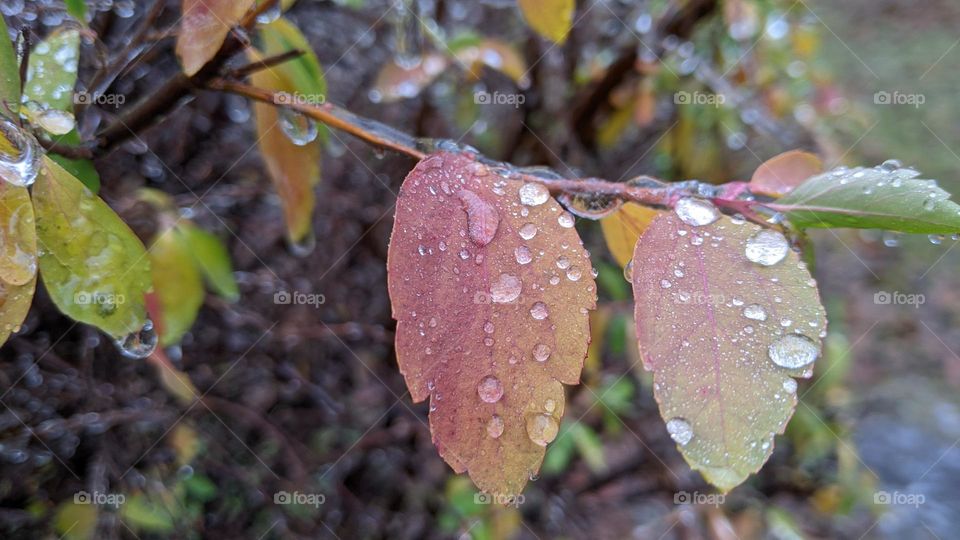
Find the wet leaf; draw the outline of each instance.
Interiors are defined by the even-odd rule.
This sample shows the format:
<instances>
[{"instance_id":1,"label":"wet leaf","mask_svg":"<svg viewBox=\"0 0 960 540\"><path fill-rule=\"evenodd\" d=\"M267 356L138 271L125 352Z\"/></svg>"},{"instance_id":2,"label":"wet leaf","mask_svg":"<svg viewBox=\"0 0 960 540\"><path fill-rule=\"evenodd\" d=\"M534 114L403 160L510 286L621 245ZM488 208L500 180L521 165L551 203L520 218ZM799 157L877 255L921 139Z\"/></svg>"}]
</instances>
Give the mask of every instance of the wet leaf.
<instances>
[{"instance_id":1,"label":"wet leaf","mask_svg":"<svg viewBox=\"0 0 960 540\"><path fill-rule=\"evenodd\" d=\"M750 181L750 187L753 192L774 197L780 197L788 193L808 179L823 171L823 164L819 157L814 154L798 150L792 150L773 157L762 164L754 173Z\"/></svg>"},{"instance_id":2,"label":"wet leaf","mask_svg":"<svg viewBox=\"0 0 960 540\"><path fill-rule=\"evenodd\" d=\"M177 231L181 236L186 245L187 251L191 254L208 285L214 292L230 302L236 302L239 298L239 291L233 272L229 254L225 246L218 237L190 223L180 222L177 227Z\"/></svg>"},{"instance_id":3,"label":"wet leaf","mask_svg":"<svg viewBox=\"0 0 960 540\"><path fill-rule=\"evenodd\" d=\"M37 246L33 208L27 188L13 185L4 181L0 181L0 280L10 285L23 285L29 282L35 277L37 269Z\"/></svg>"},{"instance_id":4,"label":"wet leaf","mask_svg":"<svg viewBox=\"0 0 960 540\"><path fill-rule=\"evenodd\" d=\"M518 0L518 4L524 18L532 29L542 36L558 44L563 43L572 27L575 4L575 0Z\"/></svg>"},{"instance_id":5,"label":"wet leaf","mask_svg":"<svg viewBox=\"0 0 960 540\"><path fill-rule=\"evenodd\" d=\"M552 199L543 184L527 184L497 176L486 167L460 154L438 153L425 158L408 176L401 189L388 257L388 282L394 317L398 322L396 343L398 362L415 402L430 398L430 419L434 440L441 455L457 473L467 471L479 489L506 497L518 494L543 461L544 447L556 437L564 406L563 384L577 384L590 338L587 313L595 307L596 295L589 259L573 226L573 219Z\"/></svg>"},{"instance_id":6,"label":"wet leaf","mask_svg":"<svg viewBox=\"0 0 960 540\"><path fill-rule=\"evenodd\" d=\"M631 202L624 204L614 213L601 220L601 226L608 248L622 268L633 258L634 250L637 240L650 223L660 212L656 210Z\"/></svg>"},{"instance_id":7,"label":"wet leaf","mask_svg":"<svg viewBox=\"0 0 960 540\"><path fill-rule=\"evenodd\" d=\"M255 120L259 148L274 186L282 202L290 241L297 245L312 235L311 221L315 203L314 187L320 180L321 149L318 140L301 145L295 144L280 125L281 119L279 108L259 102L254 104ZM253 85L266 89L294 93L296 89L291 81L278 71L268 69L252 74ZM258 53L251 53L252 58L263 58Z\"/></svg>"},{"instance_id":8,"label":"wet leaf","mask_svg":"<svg viewBox=\"0 0 960 540\"><path fill-rule=\"evenodd\" d=\"M950 200L950 194L942 189L932 180L917 179L920 173L912 169L900 167L898 163L888 162L873 168L858 167L851 169L842 167L809 179L770 207L787 213L789 220L798 227L838 227L883 229L914 233L951 234L960 231L960 206Z\"/></svg>"},{"instance_id":9,"label":"wet leaf","mask_svg":"<svg viewBox=\"0 0 960 540\"><path fill-rule=\"evenodd\" d=\"M164 504L163 500L165 493L156 494L151 497L142 492L127 497L125 502L120 508L120 515L122 520L136 531L160 533L170 533L176 529L175 518L171 511L171 508Z\"/></svg>"},{"instance_id":10,"label":"wet leaf","mask_svg":"<svg viewBox=\"0 0 960 540\"><path fill-rule=\"evenodd\" d=\"M140 330L147 321L143 295L150 289L149 259L141 242L113 210L74 177L50 159L44 159L44 168L33 187L33 199L40 253L39 266L43 282L53 301L62 312L75 320L96 326L113 337L121 337Z\"/></svg>"},{"instance_id":11,"label":"wet leaf","mask_svg":"<svg viewBox=\"0 0 960 540\"><path fill-rule=\"evenodd\" d=\"M381 69L373 86L374 101L393 102L418 96L424 88L428 86L450 66L450 59L438 53L429 53L422 56L415 66L401 66L393 60L388 61Z\"/></svg>"},{"instance_id":12,"label":"wet leaf","mask_svg":"<svg viewBox=\"0 0 960 540\"><path fill-rule=\"evenodd\" d=\"M21 90L20 86L19 63L13 44L9 38L8 28L3 17L0 17L0 113L12 118L16 116L19 109Z\"/></svg>"},{"instance_id":13,"label":"wet leaf","mask_svg":"<svg viewBox=\"0 0 960 540\"><path fill-rule=\"evenodd\" d=\"M69 540L86 540L95 538L98 515L98 506L93 504L83 504L68 500L58 506L53 518L53 526L62 539Z\"/></svg>"},{"instance_id":14,"label":"wet leaf","mask_svg":"<svg viewBox=\"0 0 960 540\"><path fill-rule=\"evenodd\" d=\"M178 343L182 337L193 325L204 299L204 292L202 278L188 247L183 238L174 227L159 234L154 240L149 249L149 254L153 288L159 300L161 317L159 321L160 344L165 347Z\"/></svg>"},{"instance_id":15,"label":"wet leaf","mask_svg":"<svg viewBox=\"0 0 960 540\"><path fill-rule=\"evenodd\" d=\"M0 279L0 345L5 343L10 334L19 330L31 306L36 284L36 275L30 281L22 285L12 285Z\"/></svg>"},{"instance_id":16,"label":"wet leaf","mask_svg":"<svg viewBox=\"0 0 960 540\"><path fill-rule=\"evenodd\" d=\"M267 56L277 55L296 49L303 51L302 55L294 59L272 67L269 69L280 72L281 77L288 79L293 89L316 103L324 103L326 93L326 83L324 73L317 57L306 38L296 26L285 18L281 18L260 28L260 33L262 40L262 51Z\"/></svg>"},{"instance_id":17,"label":"wet leaf","mask_svg":"<svg viewBox=\"0 0 960 540\"><path fill-rule=\"evenodd\" d=\"M50 120L43 117L48 116L56 120L56 124L68 125L74 121L72 117L75 105L74 89L77 77L77 65L79 57L80 32L72 27L55 31L32 49L29 61L28 76L24 91L28 106L22 110L32 123L41 126L50 124ZM51 152L49 156L94 192L98 191L100 183L99 174L90 160L68 158ZM57 142L66 145L77 145L81 143L81 138L74 126L67 133L50 137ZM44 111L60 111L68 116Z\"/></svg>"},{"instance_id":18,"label":"wet leaf","mask_svg":"<svg viewBox=\"0 0 960 540\"><path fill-rule=\"evenodd\" d=\"M191 76L198 72L204 65L214 57L224 42L232 26L236 25L253 5L255 0L182 0L181 9L182 15L180 31L177 37L176 52L185 73Z\"/></svg>"},{"instance_id":19,"label":"wet leaf","mask_svg":"<svg viewBox=\"0 0 960 540\"><path fill-rule=\"evenodd\" d=\"M809 377L826 328L825 312L819 301L816 283L780 233L720 215L708 202L684 200L677 204L677 212L662 213L648 228L637 243L633 261L633 280L637 337L644 368L654 373L654 394L668 430L687 462L710 482L726 492L760 469L772 451L774 434L782 433L797 403L795 377Z\"/></svg>"}]
</instances>

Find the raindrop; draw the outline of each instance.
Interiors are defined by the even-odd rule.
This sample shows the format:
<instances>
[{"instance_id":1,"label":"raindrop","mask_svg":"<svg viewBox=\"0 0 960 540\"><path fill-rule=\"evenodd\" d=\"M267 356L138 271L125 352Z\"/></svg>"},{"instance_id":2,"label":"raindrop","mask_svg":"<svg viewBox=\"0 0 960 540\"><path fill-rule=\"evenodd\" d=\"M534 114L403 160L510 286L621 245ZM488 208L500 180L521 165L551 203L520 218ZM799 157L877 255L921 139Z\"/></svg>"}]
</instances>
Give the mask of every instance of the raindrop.
<instances>
[{"instance_id":1,"label":"raindrop","mask_svg":"<svg viewBox=\"0 0 960 540\"><path fill-rule=\"evenodd\" d=\"M259 24L269 24L277 20L281 16L282 10L282 1L276 1L271 4L272 5L256 16L256 22Z\"/></svg>"},{"instance_id":2,"label":"raindrop","mask_svg":"<svg viewBox=\"0 0 960 540\"><path fill-rule=\"evenodd\" d=\"M676 213L684 223L693 226L701 226L710 224L719 219L719 213L712 204L706 201L690 198L684 198L677 201L675 208Z\"/></svg>"},{"instance_id":3,"label":"raindrop","mask_svg":"<svg viewBox=\"0 0 960 540\"><path fill-rule=\"evenodd\" d=\"M527 417L526 426L528 435L532 442L540 446L545 446L554 440L558 434L559 426L556 420L551 415L545 414L534 414Z\"/></svg>"},{"instance_id":4,"label":"raindrop","mask_svg":"<svg viewBox=\"0 0 960 540\"><path fill-rule=\"evenodd\" d=\"M767 313L763 307L757 304L751 304L743 308L742 312L744 317L753 320L761 321L765 321L767 317Z\"/></svg>"},{"instance_id":5,"label":"raindrop","mask_svg":"<svg viewBox=\"0 0 960 540\"><path fill-rule=\"evenodd\" d=\"M541 343L536 345L533 350L533 356L536 361L541 362L545 362L549 357L551 353L550 347L546 345Z\"/></svg>"},{"instance_id":6,"label":"raindrop","mask_svg":"<svg viewBox=\"0 0 960 540\"><path fill-rule=\"evenodd\" d=\"M532 223L527 223L520 228L518 232L521 238L526 240L530 240L534 238L538 231L537 226Z\"/></svg>"},{"instance_id":7,"label":"raindrop","mask_svg":"<svg viewBox=\"0 0 960 540\"><path fill-rule=\"evenodd\" d=\"M538 206L546 202L549 198L549 192L545 186L541 184L532 182L522 185L519 191L520 200L522 204L530 206Z\"/></svg>"},{"instance_id":8,"label":"raindrop","mask_svg":"<svg viewBox=\"0 0 960 540\"><path fill-rule=\"evenodd\" d=\"M887 247L898 247L900 244L900 234L892 231L884 231L882 238L883 244Z\"/></svg>"},{"instance_id":9,"label":"raindrop","mask_svg":"<svg viewBox=\"0 0 960 540\"><path fill-rule=\"evenodd\" d=\"M499 277L498 281L492 284L490 288L491 300L496 303L508 303L517 299L521 293L522 287L522 283L520 279L509 274L501 273Z\"/></svg>"},{"instance_id":10,"label":"raindrop","mask_svg":"<svg viewBox=\"0 0 960 540\"><path fill-rule=\"evenodd\" d=\"M556 263L557 268L564 270L570 268L570 260L566 257L561 255L557 260Z\"/></svg>"},{"instance_id":11,"label":"raindrop","mask_svg":"<svg viewBox=\"0 0 960 540\"><path fill-rule=\"evenodd\" d=\"M486 427L488 435L493 439L499 438L502 434L504 430L504 422L502 418L498 415L493 415L488 422Z\"/></svg>"},{"instance_id":12,"label":"raindrop","mask_svg":"<svg viewBox=\"0 0 960 540\"><path fill-rule=\"evenodd\" d=\"M558 218L558 222L561 227L568 228L572 228L575 223L573 216L567 212L563 212Z\"/></svg>"},{"instance_id":13,"label":"raindrop","mask_svg":"<svg viewBox=\"0 0 960 540\"><path fill-rule=\"evenodd\" d=\"M0 145L0 178L11 184L19 186L28 186L33 184L40 169L43 154L38 142L32 135L22 130L14 123L0 116L0 139L7 144Z\"/></svg>"},{"instance_id":14,"label":"raindrop","mask_svg":"<svg viewBox=\"0 0 960 540\"><path fill-rule=\"evenodd\" d=\"M492 334L494 332L495 328L495 327L492 321L486 321L483 327L484 332L488 334Z\"/></svg>"},{"instance_id":15,"label":"raindrop","mask_svg":"<svg viewBox=\"0 0 960 540\"><path fill-rule=\"evenodd\" d=\"M477 388L478 394L482 401L489 403L495 403L501 399L503 395L503 387L499 379L494 376L488 375L481 380Z\"/></svg>"},{"instance_id":16,"label":"raindrop","mask_svg":"<svg viewBox=\"0 0 960 540\"><path fill-rule=\"evenodd\" d=\"M148 357L156 349L158 338L152 321L148 319L143 327L138 331L119 338L115 339L115 344L122 355L128 358L135 359L143 359Z\"/></svg>"},{"instance_id":17,"label":"raindrop","mask_svg":"<svg viewBox=\"0 0 960 540\"><path fill-rule=\"evenodd\" d=\"M880 166L881 169L887 172L892 172L898 169L902 168L902 163L898 160L894 159L890 159L883 162Z\"/></svg>"},{"instance_id":18,"label":"raindrop","mask_svg":"<svg viewBox=\"0 0 960 540\"><path fill-rule=\"evenodd\" d=\"M310 255L314 250L316 246L316 237L313 230L311 229L301 238L296 240L290 239L287 240L288 249L292 255L302 258Z\"/></svg>"},{"instance_id":19,"label":"raindrop","mask_svg":"<svg viewBox=\"0 0 960 540\"><path fill-rule=\"evenodd\" d=\"M660 284L661 288L667 289L671 287L672 286L671 282L665 279L661 280Z\"/></svg>"},{"instance_id":20,"label":"raindrop","mask_svg":"<svg viewBox=\"0 0 960 540\"><path fill-rule=\"evenodd\" d=\"M75 119L72 113L55 109L48 109L39 113L34 119L35 123L44 130L53 135L64 135L72 131L75 126Z\"/></svg>"},{"instance_id":21,"label":"raindrop","mask_svg":"<svg viewBox=\"0 0 960 540\"><path fill-rule=\"evenodd\" d=\"M538 320L542 320L548 318L548 309L545 303L541 302L537 302L533 304L530 310L531 315L534 319Z\"/></svg>"},{"instance_id":22,"label":"raindrop","mask_svg":"<svg viewBox=\"0 0 960 540\"><path fill-rule=\"evenodd\" d=\"M666 425L670 437L677 443L682 446L684 446L689 443L693 436L693 431L689 422L682 418L678 417L674 417L667 422Z\"/></svg>"},{"instance_id":23,"label":"raindrop","mask_svg":"<svg viewBox=\"0 0 960 540\"><path fill-rule=\"evenodd\" d=\"M808 337L798 334L789 334L782 337L769 346L768 353L771 360L779 366L792 369L803 367L813 362L817 357L819 353L817 345Z\"/></svg>"},{"instance_id":24,"label":"raindrop","mask_svg":"<svg viewBox=\"0 0 960 540\"><path fill-rule=\"evenodd\" d=\"M532 260L532 256L530 251L528 247L524 246L520 246L515 249L515 255L516 261L520 264L529 264Z\"/></svg>"},{"instance_id":25,"label":"raindrop","mask_svg":"<svg viewBox=\"0 0 960 540\"><path fill-rule=\"evenodd\" d=\"M568 269L566 274L568 279L572 281L578 281L582 277L582 273L579 267L573 266Z\"/></svg>"},{"instance_id":26,"label":"raindrop","mask_svg":"<svg viewBox=\"0 0 960 540\"><path fill-rule=\"evenodd\" d=\"M627 265L624 267L623 272L624 279L628 282L632 283L633 279L633 264L632 260L628 261Z\"/></svg>"},{"instance_id":27,"label":"raindrop","mask_svg":"<svg viewBox=\"0 0 960 540\"><path fill-rule=\"evenodd\" d=\"M544 410L550 413L554 412L556 408L556 401L548 398L544 403Z\"/></svg>"},{"instance_id":28,"label":"raindrop","mask_svg":"<svg viewBox=\"0 0 960 540\"><path fill-rule=\"evenodd\" d=\"M472 191L464 189L459 191L457 195L460 200L464 210L467 214L469 235L474 244L481 247L490 243L496 234L499 223L499 215L495 208Z\"/></svg>"},{"instance_id":29,"label":"raindrop","mask_svg":"<svg viewBox=\"0 0 960 540\"><path fill-rule=\"evenodd\" d=\"M315 121L294 110L285 108L281 108L278 115L280 126L282 131L293 144L299 146L304 146L316 140L319 131Z\"/></svg>"},{"instance_id":30,"label":"raindrop","mask_svg":"<svg viewBox=\"0 0 960 540\"><path fill-rule=\"evenodd\" d=\"M792 378L788 378L784 380L782 387L785 391L792 394L796 392L798 385L796 380Z\"/></svg>"},{"instance_id":31,"label":"raindrop","mask_svg":"<svg viewBox=\"0 0 960 540\"><path fill-rule=\"evenodd\" d=\"M786 256L789 250L789 245L784 235L776 231L770 230L762 230L751 236L746 242L745 255L749 261L765 266L771 266L783 260Z\"/></svg>"},{"instance_id":32,"label":"raindrop","mask_svg":"<svg viewBox=\"0 0 960 540\"><path fill-rule=\"evenodd\" d=\"M944 238L944 235L938 234L932 234L927 236L930 243L935 245L939 245L943 242Z\"/></svg>"}]
</instances>

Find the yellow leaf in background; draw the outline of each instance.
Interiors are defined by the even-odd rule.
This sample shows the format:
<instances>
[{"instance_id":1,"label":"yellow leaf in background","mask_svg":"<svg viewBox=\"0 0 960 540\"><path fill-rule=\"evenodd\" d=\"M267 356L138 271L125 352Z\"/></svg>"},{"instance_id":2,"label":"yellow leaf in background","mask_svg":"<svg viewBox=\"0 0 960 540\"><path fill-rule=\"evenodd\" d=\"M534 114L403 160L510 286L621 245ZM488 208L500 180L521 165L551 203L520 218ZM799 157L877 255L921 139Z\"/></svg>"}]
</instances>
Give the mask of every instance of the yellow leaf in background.
<instances>
[{"instance_id":1,"label":"yellow leaf in background","mask_svg":"<svg viewBox=\"0 0 960 540\"><path fill-rule=\"evenodd\" d=\"M153 286L161 307L161 320L159 325L161 345L165 347L178 343L182 337L193 325L204 299L204 291L202 277L184 239L175 227L161 232L154 240L149 250Z\"/></svg>"},{"instance_id":2,"label":"yellow leaf in background","mask_svg":"<svg viewBox=\"0 0 960 540\"><path fill-rule=\"evenodd\" d=\"M522 55L510 44L494 39L484 39L475 45L466 46L456 51L454 55L459 61L467 66L472 77L479 78L481 67L486 66L502 73L511 79L521 88L529 87L528 67Z\"/></svg>"},{"instance_id":3,"label":"yellow leaf in background","mask_svg":"<svg viewBox=\"0 0 960 540\"><path fill-rule=\"evenodd\" d=\"M658 211L632 202L628 202L622 205L617 211L601 220L601 226L608 248L621 266L625 266L633 257L635 245L639 237L658 213Z\"/></svg>"},{"instance_id":4,"label":"yellow leaf in background","mask_svg":"<svg viewBox=\"0 0 960 540\"><path fill-rule=\"evenodd\" d=\"M524 18L532 29L542 36L558 44L562 44L565 40L572 27L575 4L575 0L518 0L518 4Z\"/></svg>"},{"instance_id":5,"label":"yellow leaf in background","mask_svg":"<svg viewBox=\"0 0 960 540\"><path fill-rule=\"evenodd\" d=\"M750 187L753 192L774 197L780 197L788 193L807 179L818 174L823 171L823 164L819 157L813 154L798 150L792 150L773 157L762 164L754 173L750 181Z\"/></svg>"},{"instance_id":6,"label":"yellow leaf in background","mask_svg":"<svg viewBox=\"0 0 960 540\"><path fill-rule=\"evenodd\" d=\"M446 56L436 53L428 53L423 55L415 66L411 67L402 66L391 60L383 65L373 86L376 97L375 101L392 102L416 97L450 66L450 61Z\"/></svg>"},{"instance_id":7,"label":"yellow leaf in background","mask_svg":"<svg viewBox=\"0 0 960 540\"><path fill-rule=\"evenodd\" d=\"M276 106L257 102L254 106L256 133L259 148L275 188L282 202L290 242L296 246L312 238L312 216L315 205L314 187L320 180L321 147L317 140L301 145L295 144L285 133L281 125L281 113ZM253 84L259 88L292 93L296 91L291 81L281 75L279 71L267 69L252 74ZM261 58L260 54L250 51L254 59Z\"/></svg>"},{"instance_id":8,"label":"yellow leaf in background","mask_svg":"<svg viewBox=\"0 0 960 540\"><path fill-rule=\"evenodd\" d=\"M58 506L53 519L53 526L61 538L68 540L85 540L94 538L96 530L98 514L98 506L94 504L82 504L69 500Z\"/></svg>"},{"instance_id":9,"label":"yellow leaf in background","mask_svg":"<svg viewBox=\"0 0 960 540\"><path fill-rule=\"evenodd\" d=\"M236 25L254 4L254 0L182 0L182 18L176 44L176 53L186 74L192 76L214 57L224 42L232 26Z\"/></svg>"}]
</instances>

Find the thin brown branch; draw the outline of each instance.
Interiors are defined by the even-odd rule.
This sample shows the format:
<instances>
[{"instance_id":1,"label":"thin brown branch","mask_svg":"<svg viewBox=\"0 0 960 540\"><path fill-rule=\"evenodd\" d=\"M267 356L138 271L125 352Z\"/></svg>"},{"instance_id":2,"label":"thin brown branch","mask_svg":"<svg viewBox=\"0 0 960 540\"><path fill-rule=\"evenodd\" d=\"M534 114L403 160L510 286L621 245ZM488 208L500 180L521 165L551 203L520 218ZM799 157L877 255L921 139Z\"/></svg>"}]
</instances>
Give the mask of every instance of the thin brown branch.
<instances>
[{"instance_id":1,"label":"thin brown branch","mask_svg":"<svg viewBox=\"0 0 960 540\"><path fill-rule=\"evenodd\" d=\"M232 70L226 75L228 78L241 79L249 75L295 59L305 54L305 51L298 49L294 49L289 51L259 60L254 61L239 67Z\"/></svg>"},{"instance_id":2,"label":"thin brown branch","mask_svg":"<svg viewBox=\"0 0 960 540\"><path fill-rule=\"evenodd\" d=\"M89 146L73 145L68 145L38 138L38 141L42 147L50 152L72 159L91 159L95 156L93 148Z\"/></svg>"}]
</instances>

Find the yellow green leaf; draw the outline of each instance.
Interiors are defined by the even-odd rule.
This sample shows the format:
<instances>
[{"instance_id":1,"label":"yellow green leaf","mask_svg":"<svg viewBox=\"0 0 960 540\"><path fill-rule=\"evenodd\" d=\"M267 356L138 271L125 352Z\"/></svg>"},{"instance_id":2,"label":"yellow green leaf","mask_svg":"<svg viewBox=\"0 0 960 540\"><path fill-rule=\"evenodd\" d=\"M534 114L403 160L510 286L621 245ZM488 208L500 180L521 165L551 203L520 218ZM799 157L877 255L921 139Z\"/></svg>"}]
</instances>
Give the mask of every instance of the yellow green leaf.
<instances>
[{"instance_id":1,"label":"yellow green leaf","mask_svg":"<svg viewBox=\"0 0 960 540\"><path fill-rule=\"evenodd\" d=\"M608 248L621 266L625 266L633 258L634 248L639 237L659 212L657 210L634 203L629 202L622 205L617 211L601 220L601 226Z\"/></svg>"},{"instance_id":2,"label":"yellow green leaf","mask_svg":"<svg viewBox=\"0 0 960 540\"><path fill-rule=\"evenodd\" d=\"M254 106L256 133L259 148L274 186L282 202L290 241L294 244L300 244L312 235L311 221L315 203L314 186L320 181L320 166L321 150L319 141L310 142L302 146L296 144L285 134L281 124L280 111L271 104L257 103ZM255 86L266 89L291 93L297 91L292 82L277 70L268 69L252 74L252 80ZM254 59L263 57L257 53L251 52Z\"/></svg>"},{"instance_id":3,"label":"yellow green leaf","mask_svg":"<svg viewBox=\"0 0 960 540\"><path fill-rule=\"evenodd\" d=\"M59 504L53 519L53 526L60 537L66 540L86 540L94 538L96 530L98 515L98 507L94 504L82 504L72 501L67 501Z\"/></svg>"},{"instance_id":4,"label":"yellow green leaf","mask_svg":"<svg viewBox=\"0 0 960 540\"><path fill-rule=\"evenodd\" d=\"M0 280L0 346L6 341L10 334L18 330L29 310L35 291L36 275L28 283L21 285L12 285Z\"/></svg>"},{"instance_id":5,"label":"yellow green leaf","mask_svg":"<svg viewBox=\"0 0 960 540\"><path fill-rule=\"evenodd\" d=\"M575 4L575 0L518 0L518 4L525 20L532 29L542 36L558 44L563 43L572 27Z\"/></svg>"},{"instance_id":6,"label":"yellow green leaf","mask_svg":"<svg viewBox=\"0 0 960 540\"><path fill-rule=\"evenodd\" d=\"M37 268L37 245L33 209L27 188L13 185L4 181L0 181L0 279L10 285L24 285L34 278Z\"/></svg>"},{"instance_id":7,"label":"yellow green leaf","mask_svg":"<svg viewBox=\"0 0 960 540\"><path fill-rule=\"evenodd\" d=\"M236 302L239 298L239 290L234 277L229 254L225 246L218 237L188 222L181 222L176 228L186 246L187 251L191 254L209 286L214 292L230 302Z\"/></svg>"},{"instance_id":8,"label":"yellow green leaf","mask_svg":"<svg viewBox=\"0 0 960 540\"><path fill-rule=\"evenodd\" d=\"M20 86L19 63L12 43L9 39L8 29L4 19L0 16L0 113L14 118L19 110L21 87Z\"/></svg>"},{"instance_id":9,"label":"yellow green leaf","mask_svg":"<svg viewBox=\"0 0 960 540\"><path fill-rule=\"evenodd\" d=\"M204 290L201 276L185 242L174 227L159 234L154 240L149 249L150 263L153 287L159 299L161 309L160 342L162 346L168 346L179 342L182 337L194 323L204 298Z\"/></svg>"},{"instance_id":10,"label":"yellow green leaf","mask_svg":"<svg viewBox=\"0 0 960 540\"><path fill-rule=\"evenodd\" d=\"M57 163L45 157L43 168L33 187L33 198L38 240L42 248L39 259L40 274L53 301L63 313L78 321L93 325L116 338L140 331L147 321L144 296L151 286L149 259L142 243L112 209Z\"/></svg>"},{"instance_id":11,"label":"yellow green leaf","mask_svg":"<svg viewBox=\"0 0 960 540\"><path fill-rule=\"evenodd\" d=\"M194 75L209 61L214 57L224 42L231 28L239 22L243 16L253 5L255 0L182 0L182 15L180 31L177 37L176 52L185 73L190 76Z\"/></svg>"},{"instance_id":12,"label":"yellow green leaf","mask_svg":"<svg viewBox=\"0 0 960 540\"><path fill-rule=\"evenodd\" d=\"M317 57L306 38L296 26L285 18L281 18L261 28L260 33L262 40L262 52L267 56L273 56L297 49L303 51L303 55L268 69L279 72L280 76L287 79L292 86L293 90L313 99L318 103L325 101L326 87L324 72Z\"/></svg>"}]
</instances>

